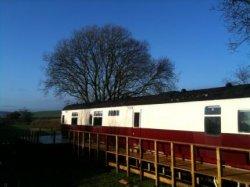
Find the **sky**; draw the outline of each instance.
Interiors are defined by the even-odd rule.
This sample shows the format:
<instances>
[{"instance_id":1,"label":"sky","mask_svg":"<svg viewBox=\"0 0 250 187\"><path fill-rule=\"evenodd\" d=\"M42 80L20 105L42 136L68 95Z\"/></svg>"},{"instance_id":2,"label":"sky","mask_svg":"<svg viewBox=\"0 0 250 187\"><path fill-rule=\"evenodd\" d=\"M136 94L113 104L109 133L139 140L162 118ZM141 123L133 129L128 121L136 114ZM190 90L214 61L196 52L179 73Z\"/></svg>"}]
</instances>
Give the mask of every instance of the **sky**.
<instances>
[{"instance_id":1,"label":"sky","mask_svg":"<svg viewBox=\"0 0 250 187\"><path fill-rule=\"evenodd\" d=\"M227 45L230 35L227 31L222 18L219 12L213 11L210 9L217 4L217 0L170 0L166 1L160 0L140 0L136 1L102 0L71 1L57 0L0 0L0 7L0 111L12 111L24 108L34 111L45 110L59 110L71 101L65 97L55 97L53 93L45 94L42 90L42 81L45 79L44 74L44 69L45 63L42 58L44 54L52 51L58 41L70 37L73 31L88 25L98 25L113 24L120 25L128 29L136 39L148 41L150 48L150 52L154 58L166 57L170 58L175 65L176 71L179 76L179 81L177 85L179 89L196 89L220 86L225 85L225 79L231 76L234 70L240 65L248 64L249 54L246 53L248 46L242 46L238 52L233 53L229 51Z\"/></svg>"}]
</instances>

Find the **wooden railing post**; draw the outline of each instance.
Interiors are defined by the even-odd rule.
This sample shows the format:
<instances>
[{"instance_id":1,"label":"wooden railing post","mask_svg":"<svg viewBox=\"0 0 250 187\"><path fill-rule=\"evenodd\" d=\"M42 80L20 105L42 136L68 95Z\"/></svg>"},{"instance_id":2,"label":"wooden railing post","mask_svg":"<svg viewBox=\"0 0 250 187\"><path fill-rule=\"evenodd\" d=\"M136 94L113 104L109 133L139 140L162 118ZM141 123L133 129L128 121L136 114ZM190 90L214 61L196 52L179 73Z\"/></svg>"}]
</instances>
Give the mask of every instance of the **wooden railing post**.
<instances>
[{"instance_id":1,"label":"wooden railing post","mask_svg":"<svg viewBox=\"0 0 250 187\"><path fill-rule=\"evenodd\" d=\"M158 141L154 140L154 148L155 154L154 161L155 175L155 186L158 186L158 151L157 142Z\"/></svg>"},{"instance_id":2,"label":"wooden railing post","mask_svg":"<svg viewBox=\"0 0 250 187\"><path fill-rule=\"evenodd\" d=\"M194 153L195 149L194 151L194 146L192 143L190 146L190 152L191 156L190 154L191 162L191 173L192 183L192 187L195 187L196 186L195 173L195 157Z\"/></svg>"},{"instance_id":3,"label":"wooden railing post","mask_svg":"<svg viewBox=\"0 0 250 187\"><path fill-rule=\"evenodd\" d=\"M96 149L97 153L96 151L97 155L97 162L99 159L99 134L97 132L96 137L97 135L96 139L97 137L96 147L97 145Z\"/></svg>"},{"instance_id":4,"label":"wooden railing post","mask_svg":"<svg viewBox=\"0 0 250 187\"><path fill-rule=\"evenodd\" d=\"M129 159L129 140L127 136L126 138L126 158L127 172L127 176L131 175L130 174L130 170Z\"/></svg>"},{"instance_id":5,"label":"wooden railing post","mask_svg":"<svg viewBox=\"0 0 250 187\"><path fill-rule=\"evenodd\" d=\"M78 131L77 134L77 154L79 160L80 157L80 131Z\"/></svg>"},{"instance_id":6,"label":"wooden railing post","mask_svg":"<svg viewBox=\"0 0 250 187\"><path fill-rule=\"evenodd\" d=\"M222 186L222 182L221 178L222 174L221 159L220 149L218 146L216 149L216 154L217 168L217 186L220 187Z\"/></svg>"},{"instance_id":7,"label":"wooden railing post","mask_svg":"<svg viewBox=\"0 0 250 187\"><path fill-rule=\"evenodd\" d=\"M91 159L91 133L89 131L89 159Z\"/></svg>"},{"instance_id":8,"label":"wooden railing post","mask_svg":"<svg viewBox=\"0 0 250 187\"><path fill-rule=\"evenodd\" d=\"M118 151L119 147L118 137L116 134L115 138L115 142L116 140L115 145L116 149L115 147L116 155L115 153L116 159L116 170L117 174L119 170L118 155Z\"/></svg>"},{"instance_id":9,"label":"wooden railing post","mask_svg":"<svg viewBox=\"0 0 250 187\"><path fill-rule=\"evenodd\" d=\"M108 135L106 135L105 142L105 163L107 167L108 165Z\"/></svg>"},{"instance_id":10,"label":"wooden railing post","mask_svg":"<svg viewBox=\"0 0 250 187\"><path fill-rule=\"evenodd\" d=\"M85 150L84 152L85 146L85 134L83 130L82 135L82 156L86 155L84 154Z\"/></svg>"},{"instance_id":11,"label":"wooden railing post","mask_svg":"<svg viewBox=\"0 0 250 187\"><path fill-rule=\"evenodd\" d=\"M143 180L143 176L142 163L142 141L140 137L139 140L139 164L140 178L141 182Z\"/></svg>"},{"instance_id":12,"label":"wooden railing post","mask_svg":"<svg viewBox=\"0 0 250 187\"><path fill-rule=\"evenodd\" d=\"M170 145L171 149L171 175L172 183L172 187L175 187L175 174L174 170L175 164L175 160L174 156L175 158L174 151L174 146L173 142L170 143L171 147Z\"/></svg>"}]
</instances>

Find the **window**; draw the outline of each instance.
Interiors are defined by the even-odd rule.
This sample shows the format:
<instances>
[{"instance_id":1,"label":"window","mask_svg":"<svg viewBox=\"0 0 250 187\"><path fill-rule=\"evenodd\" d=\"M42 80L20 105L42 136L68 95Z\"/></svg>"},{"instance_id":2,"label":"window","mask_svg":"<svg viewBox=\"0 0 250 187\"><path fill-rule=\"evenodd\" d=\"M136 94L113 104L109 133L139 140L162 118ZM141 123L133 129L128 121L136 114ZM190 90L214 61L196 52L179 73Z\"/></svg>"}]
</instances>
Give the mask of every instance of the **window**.
<instances>
[{"instance_id":1,"label":"window","mask_svg":"<svg viewBox=\"0 0 250 187\"><path fill-rule=\"evenodd\" d=\"M77 125L77 119L79 118L71 118L71 124L73 125Z\"/></svg>"},{"instance_id":2,"label":"window","mask_svg":"<svg viewBox=\"0 0 250 187\"><path fill-rule=\"evenodd\" d=\"M76 112L72 112L72 117L77 117L78 115L78 113Z\"/></svg>"},{"instance_id":3,"label":"window","mask_svg":"<svg viewBox=\"0 0 250 187\"><path fill-rule=\"evenodd\" d=\"M205 115L217 115L221 114L221 107L217 105L213 106L209 106L205 107Z\"/></svg>"},{"instance_id":4,"label":"window","mask_svg":"<svg viewBox=\"0 0 250 187\"><path fill-rule=\"evenodd\" d=\"M204 114L205 112L204 123L204 128L206 133L212 135L219 135L221 132L221 107L217 105L213 105L215 106L206 106L205 109Z\"/></svg>"},{"instance_id":5,"label":"window","mask_svg":"<svg viewBox=\"0 0 250 187\"><path fill-rule=\"evenodd\" d=\"M219 135L221 132L221 117L205 117L205 132L208 134L215 135Z\"/></svg>"},{"instance_id":6,"label":"window","mask_svg":"<svg viewBox=\"0 0 250 187\"><path fill-rule=\"evenodd\" d=\"M250 110L242 110L238 111L238 128L239 132L250 132Z\"/></svg>"},{"instance_id":7,"label":"window","mask_svg":"<svg viewBox=\"0 0 250 187\"><path fill-rule=\"evenodd\" d=\"M108 116L119 116L119 110L110 110L108 114Z\"/></svg>"},{"instance_id":8,"label":"window","mask_svg":"<svg viewBox=\"0 0 250 187\"><path fill-rule=\"evenodd\" d=\"M94 121L93 126L102 126L102 117L94 117Z\"/></svg>"},{"instance_id":9,"label":"window","mask_svg":"<svg viewBox=\"0 0 250 187\"><path fill-rule=\"evenodd\" d=\"M66 116L62 115L62 121L61 121L63 125L65 122L65 117Z\"/></svg>"},{"instance_id":10,"label":"window","mask_svg":"<svg viewBox=\"0 0 250 187\"><path fill-rule=\"evenodd\" d=\"M134 115L134 127L139 127L140 123L140 113L139 112L135 112Z\"/></svg>"},{"instance_id":11,"label":"window","mask_svg":"<svg viewBox=\"0 0 250 187\"><path fill-rule=\"evenodd\" d=\"M94 116L102 116L102 111L94 111Z\"/></svg>"}]
</instances>

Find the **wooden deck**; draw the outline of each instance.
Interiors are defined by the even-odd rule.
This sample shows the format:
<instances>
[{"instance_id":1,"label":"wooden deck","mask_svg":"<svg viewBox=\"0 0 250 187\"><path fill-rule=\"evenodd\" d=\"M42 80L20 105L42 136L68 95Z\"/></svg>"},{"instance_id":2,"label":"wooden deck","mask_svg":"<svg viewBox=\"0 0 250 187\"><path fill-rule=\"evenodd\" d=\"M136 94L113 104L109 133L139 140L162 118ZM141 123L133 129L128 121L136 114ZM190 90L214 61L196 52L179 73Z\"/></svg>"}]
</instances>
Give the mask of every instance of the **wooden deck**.
<instances>
[{"instance_id":1,"label":"wooden deck","mask_svg":"<svg viewBox=\"0 0 250 187\"><path fill-rule=\"evenodd\" d=\"M218 187L222 186L224 180L236 182L239 185L249 187L250 185L250 170L246 170L222 165L221 160L221 150L240 151L250 152L250 150L226 147L218 147L190 144L184 144L190 147L190 159L185 159L175 156L174 147L177 144L183 144L185 143L166 141L153 140L124 136L119 136L108 134L102 134L71 130L69 133L69 138L79 155L79 149L88 150L90 156L92 150L96 150L97 160L100 151L105 152L105 160L107 165L116 168L117 172L120 170L126 171L128 176L132 173L140 175L141 179L145 177L155 180L155 185L158 186L159 182L169 184L173 186L199 186L199 177L200 175L214 178ZM216 164L206 163L195 160L194 150L199 147L202 147L215 150L216 156ZM158 143L163 143L170 144L170 154L168 155L158 151ZM141 146L143 141L152 141L154 145L154 149L150 150L142 150ZM139 143L135 146L129 145L129 139L137 139ZM125 146L119 145L119 138L125 138ZM189 175L188 179L182 179L181 174L185 173ZM108 140L109 136L113 138L114 142L110 143ZM120 163L121 158L125 158L126 162ZM109 160L109 156L113 156L115 160ZM131 164L133 160L135 164ZM148 167L144 167L146 163Z\"/></svg>"}]
</instances>

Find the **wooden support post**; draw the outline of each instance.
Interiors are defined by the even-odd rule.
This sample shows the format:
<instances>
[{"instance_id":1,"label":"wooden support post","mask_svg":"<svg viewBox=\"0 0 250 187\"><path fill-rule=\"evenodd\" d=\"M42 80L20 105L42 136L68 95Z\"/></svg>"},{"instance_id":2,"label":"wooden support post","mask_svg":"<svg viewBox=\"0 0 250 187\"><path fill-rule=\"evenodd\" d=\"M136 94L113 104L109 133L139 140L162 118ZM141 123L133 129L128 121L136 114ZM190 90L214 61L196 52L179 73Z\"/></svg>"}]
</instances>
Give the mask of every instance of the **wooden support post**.
<instances>
[{"instance_id":1,"label":"wooden support post","mask_svg":"<svg viewBox=\"0 0 250 187\"><path fill-rule=\"evenodd\" d=\"M126 158L127 172L127 176L131 175L130 174L130 170L129 159L129 140L127 136L126 138Z\"/></svg>"},{"instance_id":2,"label":"wooden support post","mask_svg":"<svg viewBox=\"0 0 250 187\"><path fill-rule=\"evenodd\" d=\"M89 131L89 159L91 159L91 133Z\"/></svg>"},{"instance_id":3,"label":"wooden support post","mask_svg":"<svg viewBox=\"0 0 250 187\"><path fill-rule=\"evenodd\" d=\"M190 152L191 156L190 154L191 162L191 173L192 183L192 187L195 187L196 186L195 173L195 158L194 151L195 153L194 149L194 145L192 143L190 146Z\"/></svg>"},{"instance_id":4,"label":"wooden support post","mask_svg":"<svg viewBox=\"0 0 250 187\"><path fill-rule=\"evenodd\" d=\"M175 164L175 160L174 156L175 158L174 151L174 145L172 141L171 143L171 175L172 183L172 187L175 187L175 174L174 170Z\"/></svg>"},{"instance_id":5,"label":"wooden support post","mask_svg":"<svg viewBox=\"0 0 250 187\"><path fill-rule=\"evenodd\" d=\"M85 140L85 134L83 130L82 134L82 138L81 147L82 148L81 155L84 156Z\"/></svg>"},{"instance_id":6,"label":"wooden support post","mask_svg":"<svg viewBox=\"0 0 250 187\"><path fill-rule=\"evenodd\" d=\"M107 167L108 165L108 151L107 153L108 149L108 135L106 135L105 144L105 163Z\"/></svg>"},{"instance_id":7,"label":"wooden support post","mask_svg":"<svg viewBox=\"0 0 250 187\"><path fill-rule=\"evenodd\" d=\"M142 141L143 140L139 139L139 146L138 144L139 148L139 164L140 178L141 182L143 180L143 176L142 165L142 145L141 147L142 143Z\"/></svg>"},{"instance_id":8,"label":"wooden support post","mask_svg":"<svg viewBox=\"0 0 250 187\"><path fill-rule=\"evenodd\" d=\"M96 139L97 137L96 147L97 161L99 160L99 134L97 132L96 137L97 135Z\"/></svg>"},{"instance_id":9,"label":"wooden support post","mask_svg":"<svg viewBox=\"0 0 250 187\"><path fill-rule=\"evenodd\" d=\"M77 154L79 160L80 157L80 131L78 131L77 134Z\"/></svg>"},{"instance_id":10,"label":"wooden support post","mask_svg":"<svg viewBox=\"0 0 250 187\"><path fill-rule=\"evenodd\" d=\"M158 186L158 151L157 142L158 141L154 140L154 148L155 154L154 161L155 175L155 186Z\"/></svg>"},{"instance_id":11,"label":"wooden support post","mask_svg":"<svg viewBox=\"0 0 250 187\"><path fill-rule=\"evenodd\" d=\"M119 170L119 163L118 158L119 144L118 139L119 141L117 134L115 137L115 141L116 141L115 145L116 149L115 147L116 152L115 157L116 155L116 171L118 174Z\"/></svg>"},{"instance_id":12,"label":"wooden support post","mask_svg":"<svg viewBox=\"0 0 250 187\"><path fill-rule=\"evenodd\" d=\"M217 187L221 187L222 186L222 182L221 178L222 174L221 167L222 169L221 164L221 160L220 149L218 146L216 149L216 154L217 168Z\"/></svg>"},{"instance_id":13,"label":"wooden support post","mask_svg":"<svg viewBox=\"0 0 250 187\"><path fill-rule=\"evenodd\" d=\"M71 145L72 143L73 153L75 153L75 147L74 143L75 139L75 132L76 131L72 130L72 141Z\"/></svg>"}]
</instances>

